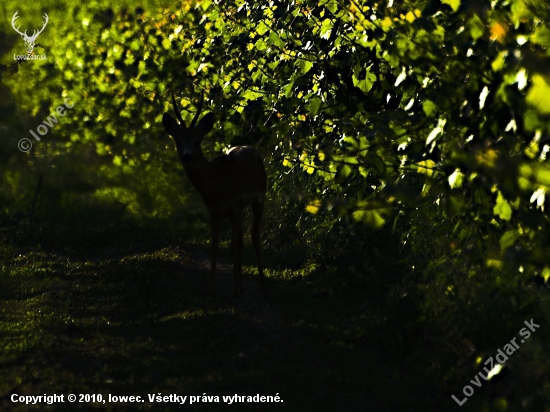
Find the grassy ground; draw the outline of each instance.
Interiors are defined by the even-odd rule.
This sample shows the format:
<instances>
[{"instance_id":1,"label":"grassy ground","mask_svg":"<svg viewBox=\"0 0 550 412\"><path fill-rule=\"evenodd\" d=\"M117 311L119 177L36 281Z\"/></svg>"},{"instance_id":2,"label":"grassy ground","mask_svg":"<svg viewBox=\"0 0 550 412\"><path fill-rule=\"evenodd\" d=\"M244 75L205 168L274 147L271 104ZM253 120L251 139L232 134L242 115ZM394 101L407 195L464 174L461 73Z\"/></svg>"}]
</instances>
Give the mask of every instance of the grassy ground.
<instances>
[{"instance_id":1,"label":"grassy ground","mask_svg":"<svg viewBox=\"0 0 550 412\"><path fill-rule=\"evenodd\" d=\"M197 244L167 231L128 225L101 230L90 227L85 233L61 227L58 233L44 236L38 241L18 241L14 231L3 231L0 286L0 347L0 409L5 410L29 410L29 405L11 403L10 395L70 394L139 395L146 401L138 404L75 403L70 409L147 410L176 410L182 407L171 403L149 403L147 394L195 396L218 395L221 403L196 403L186 407L198 410L220 410L229 406L223 404L222 395L279 395L284 402L276 405L261 403L231 405L232 410L339 411L419 411L448 409L449 399L443 397L430 363L432 348L423 344L413 304L388 282L393 273L378 273L376 267L341 273L313 264L297 269L284 268L274 255L266 251L270 297L262 299L253 267L246 265L245 294L241 299L232 298L232 281L228 244L224 244L218 276L218 298L207 297L209 255L204 235ZM39 410L64 410L66 404L39 405ZM254 263L249 244L244 263Z\"/></svg>"}]
</instances>

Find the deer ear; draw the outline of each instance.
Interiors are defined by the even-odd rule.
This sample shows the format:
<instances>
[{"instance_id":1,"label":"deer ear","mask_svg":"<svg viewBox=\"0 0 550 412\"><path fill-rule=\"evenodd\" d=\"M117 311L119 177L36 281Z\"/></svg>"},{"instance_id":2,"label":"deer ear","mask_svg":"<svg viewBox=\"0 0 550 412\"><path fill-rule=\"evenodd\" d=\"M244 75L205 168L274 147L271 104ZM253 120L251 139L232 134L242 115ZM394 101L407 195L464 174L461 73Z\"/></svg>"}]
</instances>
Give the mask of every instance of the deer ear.
<instances>
[{"instance_id":1,"label":"deer ear","mask_svg":"<svg viewBox=\"0 0 550 412\"><path fill-rule=\"evenodd\" d=\"M164 113L162 120L163 125L166 132L171 136L175 138L177 135L180 129L180 127L177 122L170 114L166 113Z\"/></svg>"},{"instance_id":2,"label":"deer ear","mask_svg":"<svg viewBox=\"0 0 550 412\"><path fill-rule=\"evenodd\" d=\"M197 130L201 136L203 136L210 132L212 129L215 121L213 113L207 113L200 121L197 127Z\"/></svg>"}]
</instances>

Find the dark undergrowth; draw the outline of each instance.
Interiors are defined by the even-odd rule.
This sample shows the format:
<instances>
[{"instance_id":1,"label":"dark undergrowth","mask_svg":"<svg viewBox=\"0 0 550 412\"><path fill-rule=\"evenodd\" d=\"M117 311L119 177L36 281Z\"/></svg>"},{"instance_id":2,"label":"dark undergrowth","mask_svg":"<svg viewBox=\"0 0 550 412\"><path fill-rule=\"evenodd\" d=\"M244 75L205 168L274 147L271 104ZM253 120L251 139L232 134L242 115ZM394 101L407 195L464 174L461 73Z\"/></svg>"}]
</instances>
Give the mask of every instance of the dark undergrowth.
<instances>
[{"instance_id":1,"label":"dark undergrowth","mask_svg":"<svg viewBox=\"0 0 550 412\"><path fill-rule=\"evenodd\" d=\"M445 359L445 348L438 348L434 334L419 321L417 293L402 280L408 278L386 232L372 232L364 254L327 263L305 259L297 266L295 257L287 264L281 254L268 249L264 251L270 297L261 298L250 241L245 239L245 292L242 298L233 299L228 226L224 230L216 299L207 295L209 266L208 231L199 215L192 224L162 225L126 221L65 223L35 229L32 239L27 227L5 224L1 233L0 311L1 315L0 402L1 410L63 410L68 409L149 410L181 410L177 403L150 403L148 394L187 396L187 407L198 410L222 410L224 394L280 396L282 404L242 403L231 405L234 410L337 411L440 411L455 406L447 393L456 383L443 382L440 376L452 366L452 359ZM142 396L143 403L67 403L67 396L73 394L125 395ZM65 394L65 404L27 405L10 401L13 395ZM218 396L220 403L189 403L189 396ZM479 404L487 397L482 394L463 409ZM458 395L466 381L461 381L456 389Z\"/></svg>"}]
</instances>

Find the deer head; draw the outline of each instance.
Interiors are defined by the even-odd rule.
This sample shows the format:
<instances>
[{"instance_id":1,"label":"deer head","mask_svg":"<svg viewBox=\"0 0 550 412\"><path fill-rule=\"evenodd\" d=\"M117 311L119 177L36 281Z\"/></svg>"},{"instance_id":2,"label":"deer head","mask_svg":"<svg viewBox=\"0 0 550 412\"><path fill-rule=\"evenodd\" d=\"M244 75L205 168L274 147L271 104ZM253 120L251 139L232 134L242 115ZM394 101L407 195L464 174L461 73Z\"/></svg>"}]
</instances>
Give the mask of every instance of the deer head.
<instances>
[{"instance_id":1,"label":"deer head","mask_svg":"<svg viewBox=\"0 0 550 412\"><path fill-rule=\"evenodd\" d=\"M25 41L26 45L27 53L31 54L35 46L36 39L46 26L49 20L48 16L45 12L43 17L45 21L44 20L43 27L39 30L35 30L31 36L27 35L27 29L24 33L19 31L19 27L15 27L15 21L19 18L17 10L12 17L12 26L17 33L21 35L22 39Z\"/></svg>"},{"instance_id":2,"label":"deer head","mask_svg":"<svg viewBox=\"0 0 550 412\"><path fill-rule=\"evenodd\" d=\"M183 164L190 164L198 158L204 158L201 146L202 140L205 135L212 130L214 123L214 115L211 113L206 114L195 126L203 105L204 91L201 95L201 99L196 113L189 127L186 127L176 103L173 91L172 89L172 103L180 124L168 113L164 113L162 121L165 130L175 141L179 158Z\"/></svg>"}]
</instances>

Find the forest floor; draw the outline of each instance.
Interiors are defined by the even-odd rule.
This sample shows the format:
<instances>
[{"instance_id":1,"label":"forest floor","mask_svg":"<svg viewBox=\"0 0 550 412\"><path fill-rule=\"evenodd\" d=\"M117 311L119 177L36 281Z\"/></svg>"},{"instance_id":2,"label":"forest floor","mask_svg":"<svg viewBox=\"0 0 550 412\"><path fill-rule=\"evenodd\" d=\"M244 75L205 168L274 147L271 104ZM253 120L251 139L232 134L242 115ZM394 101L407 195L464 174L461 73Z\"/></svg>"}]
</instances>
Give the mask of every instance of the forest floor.
<instances>
[{"instance_id":1,"label":"forest floor","mask_svg":"<svg viewBox=\"0 0 550 412\"><path fill-rule=\"evenodd\" d=\"M422 341L422 333L416 326L415 311L401 293L386 285L381 289L380 276L372 273L352 273L340 278L321 267L281 270L267 260L269 298L260 296L250 245L246 245L244 293L240 298L232 298L233 280L227 241L223 245L218 266L217 297L208 297L209 251L203 244L186 243L136 226L92 231L87 236L45 238L38 242L15 242L5 230L1 240L0 307L1 318L0 353L0 410L89 410L175 410L183 407L175 403L150 402L148 395L172 395L187 396L185 407L195 410L222 410L227 407L222 396L246 395L279 396L282 403L240 403L231 405L232 410L339 411L424 411L448 410L452 404L443 393L429 362L433 359L432 349ZM10 401L13 395L65 395L65 404L38 404L33 407ZM142 396L142 403L108 403L108 395ZM79 402L79 394L101 394L106 403ZM219 397L219 402L204 403L203 395ZM77 402L69 407L67 399L68 394L77 394ZM190 396L197 397L189 406Z\"/></svg>"}]
</instances>

